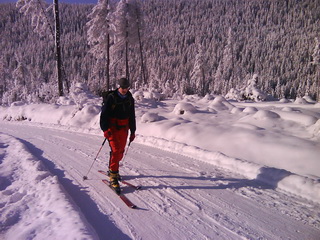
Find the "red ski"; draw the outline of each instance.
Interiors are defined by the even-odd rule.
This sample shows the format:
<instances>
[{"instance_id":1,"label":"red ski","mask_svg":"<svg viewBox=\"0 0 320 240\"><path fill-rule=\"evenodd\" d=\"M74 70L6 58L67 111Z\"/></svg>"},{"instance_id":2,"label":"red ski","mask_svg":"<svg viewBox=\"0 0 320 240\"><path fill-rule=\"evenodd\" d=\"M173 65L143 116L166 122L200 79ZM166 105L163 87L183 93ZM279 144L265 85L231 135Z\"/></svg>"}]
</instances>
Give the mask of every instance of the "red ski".
<instances>
[{"instance_id":1,"label":"red ski","mask_svg":"<svg viewBox=\"0 0 320 240\"><path fill-rule=\"evenodd\" d=\"M109 186L113 191L114 192L118 195L123 202L129 207L135 209L133 208L137 208L137 206L130 201L125 195L121 193L119 194L117 194L111 186L109 181L105 179L103 179L102 182Z\"/></svg>"}]
</instances>

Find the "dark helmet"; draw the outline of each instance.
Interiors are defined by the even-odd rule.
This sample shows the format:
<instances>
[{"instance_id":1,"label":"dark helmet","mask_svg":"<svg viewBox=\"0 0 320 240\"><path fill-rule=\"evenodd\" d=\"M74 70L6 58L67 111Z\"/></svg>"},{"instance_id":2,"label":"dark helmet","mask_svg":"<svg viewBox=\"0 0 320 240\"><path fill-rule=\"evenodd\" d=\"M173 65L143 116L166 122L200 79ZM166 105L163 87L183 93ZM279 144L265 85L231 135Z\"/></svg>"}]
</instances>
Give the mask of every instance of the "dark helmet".
<instances>
[{"instance_id":1,"label":"dark helmet","mask_svg":"<svg viewBox=\"0 0 320 240\"><path fill-rule=\"evenodd\" d=\"M120 78L118 81L118 85L122 88L129 88L130 87L130 83L128 79L126 78Z\"/></svg>"}]
</instances>

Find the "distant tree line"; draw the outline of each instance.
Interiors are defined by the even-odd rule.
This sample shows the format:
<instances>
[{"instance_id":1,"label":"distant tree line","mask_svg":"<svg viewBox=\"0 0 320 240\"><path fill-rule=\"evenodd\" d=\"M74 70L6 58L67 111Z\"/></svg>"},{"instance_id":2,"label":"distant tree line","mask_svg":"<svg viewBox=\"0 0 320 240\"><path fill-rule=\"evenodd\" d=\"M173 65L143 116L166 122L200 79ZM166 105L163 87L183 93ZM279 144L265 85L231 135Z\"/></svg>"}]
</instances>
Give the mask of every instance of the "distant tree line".
<instances>
[{"instance_id":1,"label":"distant tree line","mask_svg":"<svg viewBox=\"0 0 320 240\"><path fill-rule=\"evenodd\" d=\"M277 98L292 98L301 97L307 94L314 99L319 100L320 72L320 6L318 0L249 0L138 0L144 24L141 36L146 69L144 77L141 70L139 44L130 44L128 51L128 66L133 87L148 89L164 93L171 97L174 93L203 95L210 93L226 95L230 89L242 89L250 78L256 75L257 83L261 90ZM1 40L0 51L0 97L4 105L18 100L33 101L50 101L56 96L56 80L54 64L54 45L52 37L36 33L31 25L31 17L22 15L14 4L0 4L0 28ZM91 91L98 94L106 88L107 69L105 57L100 58L91 52L95 46L88 41L88 23L92 18L94 5L76 5L60 4L61 42L65 78L71 85L76 82L86 83ZM111 87L115 87L116 79L127 74L122 60L121 49L114 49L111 53L112 62L109 70ZM118 1L110 2L110 12L116 12ZM47 11L49 22L52 16Z\"/></svg>"}]
</instances>

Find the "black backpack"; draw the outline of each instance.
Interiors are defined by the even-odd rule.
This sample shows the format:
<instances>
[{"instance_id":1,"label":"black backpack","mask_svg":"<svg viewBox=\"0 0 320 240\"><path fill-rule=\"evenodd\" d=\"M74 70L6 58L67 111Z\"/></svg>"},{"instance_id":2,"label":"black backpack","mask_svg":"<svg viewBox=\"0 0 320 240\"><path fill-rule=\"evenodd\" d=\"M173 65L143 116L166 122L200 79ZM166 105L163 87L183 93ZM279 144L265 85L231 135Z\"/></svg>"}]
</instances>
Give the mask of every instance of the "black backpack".
<instances>
[{"instance_id":1,"label":"black backpack","mask_svg":"<svg viewBox=\"0 0 320 240\"><path fill-rule=\"evenodd\" d=\"M107 100L107 99L109 96L109 95L113 97L114 102L112 106L112 111L116 106L117 105L124 104L128 102L129 102L129 105L133 104L132 103L132 97L131 93L128 97L128 100L126 101L117 102L117 97L115 95L117 90L107 90L109 91L104 91L102 92L102 96L103 100L102 105L106 104Z\"/></svg>"}]
</instances>

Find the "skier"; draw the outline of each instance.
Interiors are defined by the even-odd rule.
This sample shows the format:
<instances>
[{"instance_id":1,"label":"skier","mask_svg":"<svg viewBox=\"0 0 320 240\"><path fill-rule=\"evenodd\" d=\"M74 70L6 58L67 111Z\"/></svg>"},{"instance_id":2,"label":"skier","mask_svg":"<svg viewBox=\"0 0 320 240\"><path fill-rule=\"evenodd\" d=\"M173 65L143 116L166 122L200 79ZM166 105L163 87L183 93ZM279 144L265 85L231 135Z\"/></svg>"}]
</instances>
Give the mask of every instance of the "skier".
<instances>
[{"instance_id":1,"label":"skier","mask_svg":"<svg viewBox=\"0 0 320 240\"><path fill-rule=\"evenodd\" d=\"M118 87L116 90L109 92L104 100L100 117L100 127L104 133L104 137L108 140L111 149L109 163L109 168L110 186L114 189L116 193L120 194L120 187L119 182L120 178L119 171L119 163L123 156L128 136L128 131L130 128L130 136L129 141L132 142L135 138L136 125L135 116L134 100L130 91L129 90L130 84L127 78L120 78L118 81Z\"/></svg>"}]
</instances>

